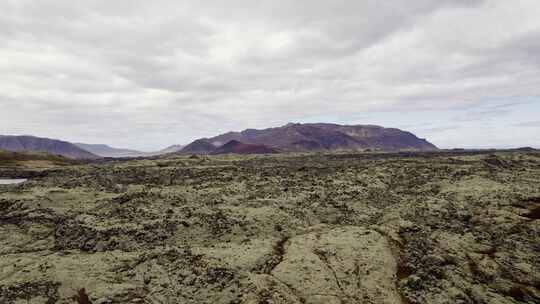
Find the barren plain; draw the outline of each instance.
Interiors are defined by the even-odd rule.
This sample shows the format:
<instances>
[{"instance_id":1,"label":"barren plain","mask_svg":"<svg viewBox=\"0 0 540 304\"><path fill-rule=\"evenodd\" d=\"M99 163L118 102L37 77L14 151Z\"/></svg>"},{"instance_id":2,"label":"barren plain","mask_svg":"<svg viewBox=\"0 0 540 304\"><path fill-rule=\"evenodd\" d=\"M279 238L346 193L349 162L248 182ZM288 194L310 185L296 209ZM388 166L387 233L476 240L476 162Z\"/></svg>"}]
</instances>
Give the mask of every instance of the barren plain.
<instances>
[{"instance_id":1,"label":"barren plain","mask_svg":"<svg viewBox=\"0 0 540 304\"><path fill-rule=\"evenodd\" d=\"M51 167L37 171L27 168L9 170L10 177L30 177L25 184L0 186L0 303L11 304L75 303L73 298L82 287L93 304L110 303L453 303L540 303L540 153L532 150L476 153L322 153L257 156L186 156L118 161Z\"/></svg>"}]
</instances>

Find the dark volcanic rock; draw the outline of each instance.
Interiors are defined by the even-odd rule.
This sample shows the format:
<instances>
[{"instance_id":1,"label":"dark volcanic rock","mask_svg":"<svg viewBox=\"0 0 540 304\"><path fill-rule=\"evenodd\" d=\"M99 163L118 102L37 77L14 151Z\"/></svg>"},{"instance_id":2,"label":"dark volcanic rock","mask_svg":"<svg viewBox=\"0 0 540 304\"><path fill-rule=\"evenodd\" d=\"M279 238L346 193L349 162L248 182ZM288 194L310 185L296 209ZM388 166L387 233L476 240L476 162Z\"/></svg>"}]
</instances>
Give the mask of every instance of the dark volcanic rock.
<instances>
[{"instance_id":1,"label":"dark volcanic rock","mask_svg":"<svg viewBox=\"0 0 540 304\"><path fill-rule=\"evenodd\" d=\"M91 303L204 303L221 304L242 303L319 304L328 303L419 304L482 303L491 304L540 303L540 261L538 240L540 236L540 152L504 151L446 152L435 153L412 152L400 153L321 153L279 154L271 157L231 155L227 157L172 155L168 158L117 161L54 168L20 186L0 189L0 303L73 303L73 296L83 288Z\"/></svg>"}]
</instances>

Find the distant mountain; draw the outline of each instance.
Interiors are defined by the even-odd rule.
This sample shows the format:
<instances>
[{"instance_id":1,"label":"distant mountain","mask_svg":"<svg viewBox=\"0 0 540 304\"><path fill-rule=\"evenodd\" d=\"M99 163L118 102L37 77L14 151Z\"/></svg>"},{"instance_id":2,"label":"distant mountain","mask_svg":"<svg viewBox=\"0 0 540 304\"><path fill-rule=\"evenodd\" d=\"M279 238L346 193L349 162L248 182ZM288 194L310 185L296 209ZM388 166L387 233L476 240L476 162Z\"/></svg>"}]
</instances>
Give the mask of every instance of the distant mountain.
<instances>
[{"instance_id":1,"label":"distant mountain","mask_svg":"<svg viewBox=\"0 0 540 304\"><path fill-rule=\"evenodd\" d=\"M152 154L166 154L178 152L182 150L185 146L183 145L173 145L161 150L154 153Z\"/></svg>"},{"instance_id":2,"label":"distant mountain","mask_svg":"<svg viewBox=\"0 0 540 304\"><path fill-rule=\"evenodd\" d=\"M280 151L274 148L271 148L264 145L251 144L247 144L240 142L236 140L229 141L229 142L214 150L211 154L232 154L230 153L239 154L268 154L279 153Z\"/></svg>"},{"instance_id":3,"label":"distant mountain","mask_svg":"<svg viewBox=\"0 0 540 304\"><path fill-rule=\"evenodd\" d=\"M113 157L117 158L126 157L134 157L147 156L148 153L127 149L114 148L104 144L93 144L75 143L75 145L82 149L92 153L99 156L106 157Z\"/></svg>"},{"instance_id":4,"label":"distant mountain","mask_svg":"<svg viewBox=\"0 0 540 304\"><path fill-rule=\"evenodd\" d=\"M180 151L177 153L186 154L209 154L215 151L216 150L216 146L211 143L206 139L198 139L186 146Z\"/></svg>"},{"instance_id":5,"label":"distant mountain","mask_svg":"<svg viewBox=\"0 0 540 304\"><path fill-rule=\"evenodd\" d=\"M516 148L515 150L525 152L533 152L537 151L537 149L530 147L518 147L520 148Z\"/></svg>"},{"instance_id":6,"label":"distant mountain","mask_svg":"<svg viewBox=\"0 0 540 304\"><path fill-rule=\"evenodd\" d=\"M212 153L215 149L233 140L246 144L261 145L283 151L298 152L324 150L363 150L368 149L386 151L400 151L404 150L423 151L438 150L438 148L424 139L419 138L409 132L393 128L388 128L372 125L344 125L321 123L306 124L290 123L281 127L258 130L254 129L249 129L239 132L229 132L215 137L200 139L189 145L186 148L194 144L199 147L190 153L197 153L198 149L206 153Z\"/></svg>"},{"instance_id":7,"label":"distant mountain","mask_svg":"<svg viewBox=\"0 0 540 304\"><path fill-rule=\"evenodd\" d=\"M129 149L125 149L112 147L104 144L94 144L76 143L74 144L83 149L99 156L106 157L120 158L137 157L143 157L159 155L173 153L180 151L185 146L181 145L173 145L161 150L153 152L145 152Z\"/></svg>"},{"instance_id":8,"label":"distant mountain","mask_svg":"<svg viewBox=\"0 0 540 304\"><path fill-rule=\"evenodd\" d=\"M31 136L8 136L0 135L0 150L15 152L43 152L54 155L59 155L73 159L98 159L100 156L87 151L71 143L64 141L53 139L43 138Z\"/></svg>"}]
</instances>

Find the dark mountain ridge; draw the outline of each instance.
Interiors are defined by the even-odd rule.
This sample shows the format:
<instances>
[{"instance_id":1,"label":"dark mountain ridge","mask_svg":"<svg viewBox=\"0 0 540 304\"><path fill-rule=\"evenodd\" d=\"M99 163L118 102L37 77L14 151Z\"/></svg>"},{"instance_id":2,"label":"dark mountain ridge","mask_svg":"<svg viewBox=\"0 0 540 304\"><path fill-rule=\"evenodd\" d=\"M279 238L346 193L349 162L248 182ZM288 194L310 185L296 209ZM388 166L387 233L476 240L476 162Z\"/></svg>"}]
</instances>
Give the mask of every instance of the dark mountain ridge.
<instances>
[{"instance_id":1,"label":"dark mountain ridge","mask_svg":"<svg viewBox=\"0 0 540 304\"><path fill-rule=\"evenodd\" d=\"M264 145L250 144L246 144L236 140L232 140L218 148L217 148L210 154L273 154L281 152L276 149L268 147Z\"/></svg>"},{"instance_id":2,"label":"dark mountain ridge","mask_svg":"<svg viewBox=\"0 0 540 304\"><path fill-rule=\"evenodd\" d=\"M372 125L344 125L324 123L310 123L306 124L290 123L281 127L262 129L249 129L239 132L230 132L213 137L200 139L194 142L206 153L211 153L215 148L233 140L246 144L259 145L290 152L299 152L323 150L364 150L368 149L386 151L426 151L439 150L436 146L424 139L420 138L409 132L394 128L388 128ZM200 146L204 142L204 147Z\"/></svg>"},{"instance_id":3,"label":"dark mountain ridge","mask_svg":"<svg viewBox=\"0 0 540 304\"><path fill-rule=\"evenodd\" d=\"M209 154L215 151L217 147L210 142L206 139L198 139L186 146L180 151L177 153L186 154Z\"/></svg>"},{"instance_id":4,"label":"dark mountain ridge","mask_svg":"<svg viewBox=\"0 0 540 304\"><path fill-rule=\"evenodd\" d=\"M22 136L0 135L0 150L3 150L13 152L43 152L54 155L59 155L73 159L99 159L101 156L96 155L78 147L78 146L68 142L60 140L30 136L26 135Z\"/></svg>"}]
</instances>

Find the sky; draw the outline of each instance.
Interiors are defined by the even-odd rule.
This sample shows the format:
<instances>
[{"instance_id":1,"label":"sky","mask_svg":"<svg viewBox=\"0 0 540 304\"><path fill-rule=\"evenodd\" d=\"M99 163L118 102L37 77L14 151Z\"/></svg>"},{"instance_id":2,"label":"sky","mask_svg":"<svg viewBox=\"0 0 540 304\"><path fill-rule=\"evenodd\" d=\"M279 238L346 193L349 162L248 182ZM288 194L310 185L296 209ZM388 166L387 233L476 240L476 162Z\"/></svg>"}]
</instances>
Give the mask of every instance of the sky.
<instances>
[{"instance_id":1,"label":"sky","mask_svg":"<svg viewBox=\"0 0 540 304\"><path fill-rule=\"evenodd\" d=\"M153 1L121 0L1 0L0 5L0 135L28 134L77 142L100 143L149 151L157 150L173 144L186 144L197 138L213 136L227 131L280 126L290 122L327 122L349 124L374 124L408 130L442 148L501 148L530 146L540 148L540 3L536 0L301 0Z\"/></svg>"}]
</instances>

